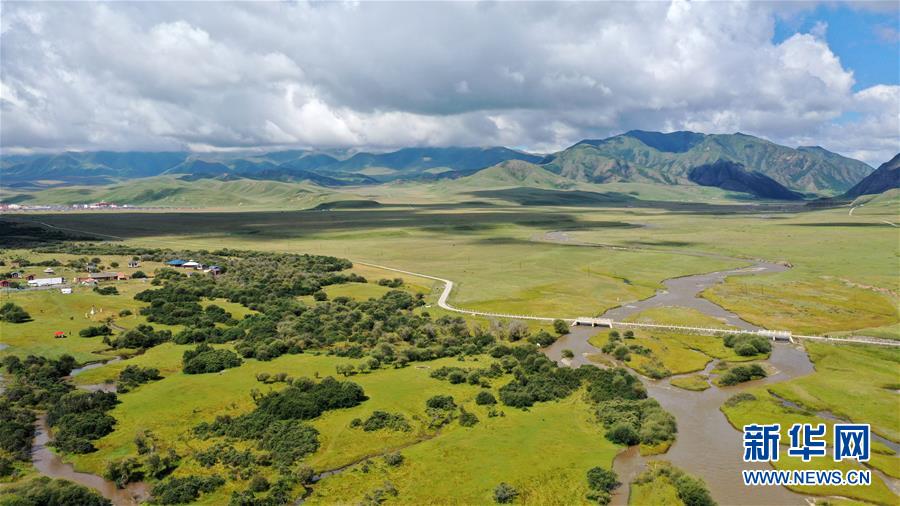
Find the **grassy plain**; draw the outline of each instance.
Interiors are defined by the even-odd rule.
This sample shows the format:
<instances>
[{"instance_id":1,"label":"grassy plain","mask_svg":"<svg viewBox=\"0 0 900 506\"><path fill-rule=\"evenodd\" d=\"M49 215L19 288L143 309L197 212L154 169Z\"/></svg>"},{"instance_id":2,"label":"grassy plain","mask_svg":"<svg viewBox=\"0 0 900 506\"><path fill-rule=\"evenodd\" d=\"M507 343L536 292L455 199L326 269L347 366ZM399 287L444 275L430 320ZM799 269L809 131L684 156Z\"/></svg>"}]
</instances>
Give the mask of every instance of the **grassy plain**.
<instances>
[{"instance_id":1,"label":"grassy plain","mask_svg":"<svg viewBox=\"0 0 900 506\"><path fill-rule=\"evenodd\" d=\"M897 234L874 205L864 213L849 215L846 208L820 209L781 205L737 204L731 199L716 205L637 200L622 190L597 193L530 188L495 189L489 194L448 184L440 188L406 184L353 189L353 195L386 203L382 208L363 209L226 213L191 212L81 213L14 216L63 227L123 237L133 245L210 248L226 243L232 247L331 254L453 279L458 284L451 301L462 308L568 317L599 313L610 307L652 295L665 278L747 265L752 258L788 262L794 267L784 273L735 277L706 291L706 296L754 323L767 327L819 333L875 328L879 334L898 335L898 286L896 278ZM547 233L565 230L565 240Z\"/></svg>"},{"instance_id":2,"label":"grassy plain","mask_svg":"<svg viewBox=\"0 0 900 506\"><path fill-rule=\"evenodd\" d=\"M673 378L670 383L674 386L687 390L696 391L702 391L710 388L709 378L707 376L700 374L684 376Z\"/></svg>"}]
</instances>

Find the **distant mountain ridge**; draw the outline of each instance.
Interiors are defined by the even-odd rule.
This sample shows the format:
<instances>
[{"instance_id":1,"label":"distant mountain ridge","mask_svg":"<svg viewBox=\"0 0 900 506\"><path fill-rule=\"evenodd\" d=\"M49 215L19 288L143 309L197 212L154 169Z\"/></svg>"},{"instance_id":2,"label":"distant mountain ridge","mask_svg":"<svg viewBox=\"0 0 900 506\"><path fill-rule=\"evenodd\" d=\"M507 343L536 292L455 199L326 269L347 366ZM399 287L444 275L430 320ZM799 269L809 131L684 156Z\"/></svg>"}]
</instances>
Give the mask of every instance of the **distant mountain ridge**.
<instances>
[{"instance_id":1,"label":"distant mountain ridge","mask_svg":"<svg viewBox=\"0 0 900 506\"><path fill-rule=\"evenodd\" d=\"M741 164L747 171L762 173L795 192L834 194L843 192L874 170L865 163L838 155L818 147L789 148L747 134L703 134L692 132L676 132L668 133L631 131L607 139L582 141L545 159L545 167L552 172L574 179L598 183L611 182L648 182L666 184L688 184L690 171L696 167L715 163L721 160Z\"/></svg>"},{"instance_id":2,"label":"distant mountain ridge","mask_svg":"<svg viewBox=\"0 0 900 506\"><path fill-rule=\"evenodd\" d=\"M722 162L737 164L747 173L765 176L791 192L829 196L843 194L874 170L867 165L817 147L791 148L745 134L707 134L684 131L666 133L635 130L604 139L584 140L556 153L542 156L502 147L405 148L385 153L302 150L226 153L152 152L71 152L49 155L16 155L0 157L0 177L6 187L30 187L76 185L105 185L133 179L167 175L193 180L210 179L226 180L245 179L312 183L323 186L365 185L397 181L429 181L460 178L512 161L517 164L505 165L506 177L512 179L528 165L542 168L522 181L522 185L547 185L558 188L577 181L597 183L632 182L677 185L698 184L690 175L694 169ZM759 189L773 188L770 183L732 171L731 175Z\"/></svg>"}]
</instances>

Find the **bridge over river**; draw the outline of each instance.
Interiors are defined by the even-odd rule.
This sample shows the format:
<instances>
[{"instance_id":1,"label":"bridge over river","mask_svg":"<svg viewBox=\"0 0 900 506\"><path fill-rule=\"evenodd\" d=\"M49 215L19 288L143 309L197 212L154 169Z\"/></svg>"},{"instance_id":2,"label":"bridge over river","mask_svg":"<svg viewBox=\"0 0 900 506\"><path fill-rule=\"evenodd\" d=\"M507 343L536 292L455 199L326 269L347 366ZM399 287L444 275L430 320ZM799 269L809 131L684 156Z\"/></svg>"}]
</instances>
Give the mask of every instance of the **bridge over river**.
<instances>
[{"instance_id":1,"label":"bridge over river","mask_svg":"<svg viewBox=\"0 0 900 506\"><path fill-rule=\"evenodd\" d=\"M432 280L443 283L443 288L437 302L438 306L449 311L468 315L494 318L551 322L562 319L571 325L583 325L625 328L654 328L706 335L725 335L739 333L752 333L778 341L794 342L799 339L817 340L835 343L857 343L887 346L900 346L900 341L861 336L839 337L794 334L790 331L765 329L753 325L741 319L736 315L709 301L698 297L699 292L730 275L744 275L786 270L786 266L763 262L751 267L671 279L664 282L667 289L659 292L654 296L635 303L613 308L600 317L544 316L490 312L459 308L450 304L448 300L454 286L453 281L443 278L371 263L357 261L354 263L385 270ZM737 328L719 328L686 326L625 321L624 318L649 307L681 306L696 309L706 314L723 320Z\"/></svg>"}]
</instances>

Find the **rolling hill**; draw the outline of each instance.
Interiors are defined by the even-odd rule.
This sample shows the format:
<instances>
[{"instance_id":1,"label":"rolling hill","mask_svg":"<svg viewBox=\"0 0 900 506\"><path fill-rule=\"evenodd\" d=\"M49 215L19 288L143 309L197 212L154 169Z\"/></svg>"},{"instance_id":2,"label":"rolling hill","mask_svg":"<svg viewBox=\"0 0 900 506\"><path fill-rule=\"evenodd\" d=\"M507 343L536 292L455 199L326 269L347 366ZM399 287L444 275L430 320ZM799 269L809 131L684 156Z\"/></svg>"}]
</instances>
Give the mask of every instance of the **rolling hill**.
<instances>
[{"instance_id":1,"label":"rolling hill","mask_svg":"<svg viewBox=\"0 0 900 506\"><path fill-rule=\"evenodd\" d=\"M328 202L362 199L351 194L338 193L316 185L305 183L253 180L240 178L232 180L206 179L189 180L172 176L159 176L134 180L125 183L102 186L78 186L53 188L31 193L20 193L5 195L2 201L11 203L74 205L105 201L142 207L237 208L255 207L262 208L310 208Z\"/></svg>"}]
</instances>

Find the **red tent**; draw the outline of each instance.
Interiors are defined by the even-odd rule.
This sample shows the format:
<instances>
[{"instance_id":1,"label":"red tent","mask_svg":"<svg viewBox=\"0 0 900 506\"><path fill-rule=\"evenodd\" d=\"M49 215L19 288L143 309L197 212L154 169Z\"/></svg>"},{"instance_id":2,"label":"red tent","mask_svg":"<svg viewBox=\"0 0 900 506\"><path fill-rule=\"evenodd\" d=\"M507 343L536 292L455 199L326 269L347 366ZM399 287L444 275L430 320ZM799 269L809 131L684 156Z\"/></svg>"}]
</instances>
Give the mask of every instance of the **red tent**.
<instances>
[{"instance_id":1,"label":"red tent","mask_svg":"<svg viewBox=\"0 0 900 506\"><path fill-rule=\"evenodd\" d=\"M54 335L55 335L56 338L66 337L66 333L62 331L56 331Z\"/></svg>"}]
</instances>

